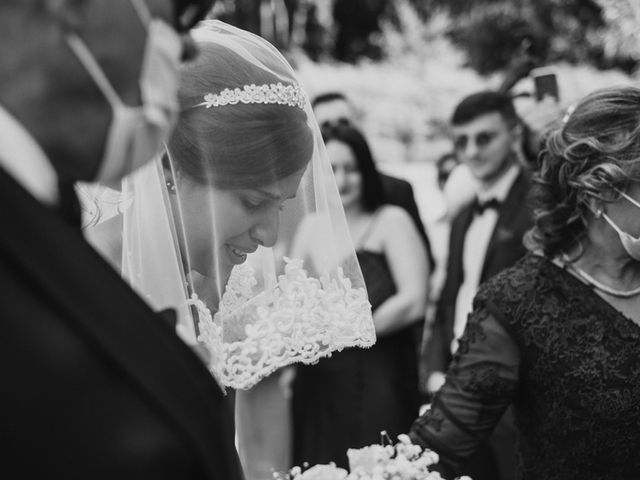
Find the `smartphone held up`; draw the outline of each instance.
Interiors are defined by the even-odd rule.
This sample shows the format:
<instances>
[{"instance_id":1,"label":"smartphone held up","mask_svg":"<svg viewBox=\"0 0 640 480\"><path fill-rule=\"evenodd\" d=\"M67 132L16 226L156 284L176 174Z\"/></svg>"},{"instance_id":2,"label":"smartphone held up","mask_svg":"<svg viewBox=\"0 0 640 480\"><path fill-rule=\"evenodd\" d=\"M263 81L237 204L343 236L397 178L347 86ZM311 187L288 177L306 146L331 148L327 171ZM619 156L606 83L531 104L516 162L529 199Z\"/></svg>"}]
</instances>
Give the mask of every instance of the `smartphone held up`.
<instances>
[{"instance_id":1,"label":"smartphone held up","mask_svg":"<svg viewBox=\"0 0 640 480\"><path fill-rule=\"evenodd\" d=\"M559 91L557 77L555 70L549 67L542 67L531 70L530 74L533 80L535 89L535 96L537 101L541 101L547 97L552 97L557 102L559 102Z\"/></svg>"}]
</instances>

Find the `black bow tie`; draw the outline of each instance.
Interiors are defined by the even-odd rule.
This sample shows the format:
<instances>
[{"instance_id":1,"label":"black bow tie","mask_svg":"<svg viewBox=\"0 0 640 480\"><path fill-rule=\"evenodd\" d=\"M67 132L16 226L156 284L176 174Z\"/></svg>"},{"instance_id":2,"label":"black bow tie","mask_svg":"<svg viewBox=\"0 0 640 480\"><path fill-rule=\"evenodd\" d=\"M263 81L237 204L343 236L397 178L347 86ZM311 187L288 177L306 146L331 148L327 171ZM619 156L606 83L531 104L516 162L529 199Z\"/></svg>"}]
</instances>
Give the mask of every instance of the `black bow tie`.
<instances>
[{"instance_id":1,"label":"black bow tie","mask_svg":"<svg viewBox=\"0 0 640 480\"><path fill-rule=\"evenodd\" d=\"M481 215L487 209L497 209L501 203L495 198L490 199L480 202L477 197L472 205L473 211L476 215Z\"/></svg>"}]
</instances>

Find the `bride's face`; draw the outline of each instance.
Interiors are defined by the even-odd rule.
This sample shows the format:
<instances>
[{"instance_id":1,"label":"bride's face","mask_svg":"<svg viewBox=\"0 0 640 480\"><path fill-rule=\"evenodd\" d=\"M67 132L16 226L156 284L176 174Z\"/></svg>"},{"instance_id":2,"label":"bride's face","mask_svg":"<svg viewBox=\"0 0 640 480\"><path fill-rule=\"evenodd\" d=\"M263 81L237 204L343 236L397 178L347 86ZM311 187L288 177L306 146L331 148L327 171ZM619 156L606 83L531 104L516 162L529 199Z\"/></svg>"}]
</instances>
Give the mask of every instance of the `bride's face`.
<instances>
[{"instance_id":1,"label":"bride's face","mask_svg":"<svg viewBox=\"0 0 640 480\"><path fill-rule=\"evenodd\" d=\"M190 268L206 276L216 276L218 280L224 283L233 266L244 262L248 254L254 252L259 246L272 247L277 240L280 210L286 200L295 197L301 179L304 173L304 169L271 184L251 188L231 189L221 189L191 182L180 196L190 262Z\"/></svg>"}]
</instances>

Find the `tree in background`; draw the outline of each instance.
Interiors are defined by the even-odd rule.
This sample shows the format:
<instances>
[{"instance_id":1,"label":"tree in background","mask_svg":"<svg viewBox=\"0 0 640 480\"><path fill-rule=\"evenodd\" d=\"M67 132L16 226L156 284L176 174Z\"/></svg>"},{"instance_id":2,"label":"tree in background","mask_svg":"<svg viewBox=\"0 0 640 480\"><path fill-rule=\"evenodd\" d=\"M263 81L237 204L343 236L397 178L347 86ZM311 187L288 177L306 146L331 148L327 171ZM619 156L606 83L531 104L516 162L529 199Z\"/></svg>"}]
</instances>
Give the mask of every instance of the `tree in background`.
<instances>
[{"instance_id":1,"label":"tree in background","mask_svg":"<svg viewBox=\"0 0 640 480\"><path fill-rule=\"evenodd\" d=\"M286 50L290 48L296 25L298 12L301 0L218 0L210 16L221 20L261 36L269 41L281 50Z\"/></svg>"},{"instance_id":2,"label":"tree in background","mask_svg":"<svg viewBox=\"0 0 640 480\"><path fill-rule=\"evenodd\" d=\"M640 43L638 29L640 23L639 0L408 0L401 2L394 0L218 0L216 17L263 36L283 50L296 46L304 49L312 59L317 60L329 55L340 61L355 62L362 58L382 59L385 52L381 45L381 25L387 21L399 29L403 27L397 11L399 3L409 3L419 21L427 23L433 16L446 14L450 21L445 35L466 54L467 64L482 74L561 61L590 64L600 68L619 68L629 73L640 64Z\"/></svg>"},{"instance_id":3,"label":"tree in background","mask_svg":"<svg viewBox=\"0 0 640 480\"><path fill-rule=\"evenodd\" d=\"M377 59L382 58L382 51L374 39L376 34L380 34L380 20L390 4L390 0L334 0L333 7L333 18L336 25L336 35L333 55L337 60L353 62L361 57Z\"/></svg>"},{"instance_id":4,"label":"tree in background","mask_svg":"<svg viewBox=\"0 0 640 480\"><path fill-rule=\"evenodd\" d=\"M597 0L603 10L603 17L607 26L603 34L603 49L605 58L617 58L620 63L629 62L627 70L632 70L640 63L640 3L636 0Z\"/></svg>"},{"instance_id":5,"label":"tree in background","mask_svg":"<svg viewBox=\"0 0 640 480\"><path fill-rule=\"evenodd\" d=\"M628 13L634 0L425 0L422 12L446 11L452 20L448 33L452 41L467 54L468 64L482 75L505 69L526 55L535 65L560 61L590 64L600 68L621 68L628 72L638 66L637 50L606 47L612 43L619 47L621 11ZM638 38L636 16L635 31L631 25L625 29L629 36Z\"/></svg>"}]
</instances>

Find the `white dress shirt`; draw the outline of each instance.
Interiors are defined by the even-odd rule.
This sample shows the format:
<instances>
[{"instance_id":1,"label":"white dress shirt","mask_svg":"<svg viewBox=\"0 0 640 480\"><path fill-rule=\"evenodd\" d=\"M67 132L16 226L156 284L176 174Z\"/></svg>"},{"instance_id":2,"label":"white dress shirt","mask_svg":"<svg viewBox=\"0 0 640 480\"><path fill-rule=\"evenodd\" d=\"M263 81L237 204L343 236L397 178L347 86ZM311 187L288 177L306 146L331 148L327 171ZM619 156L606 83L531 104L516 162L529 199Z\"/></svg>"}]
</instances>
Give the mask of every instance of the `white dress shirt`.
<instances>
[{"instance_id":1,"label":"white dress shirt","mask_svg":"<svg viewBox=\"0 0 640 480\"><path fill-rule=\"evenodd\" d=\"M38 200L49 206L57 205L59 200L58 178L55 170L41 147L19 121L4 108L0 105L0 166Z\"/></svg>"},{"instance_id":2,"label":"white dress shirt","mask_svg":"<svg viewBox=\"0 0 640 480\"><path fill-rule=\"evenodd\" d=\"M454 339L459 338L464 331L469 313L471 312L473 299L478 289L489 243L498 219L498 211L494 208L487 208L481 213L475 215L465 235L463 250L463 282L458 292L456 299L454 323ZM493 199L501 203L504 202L520 171L520 166L513 165L488 189L478 191L478 200L481 204ZM457 349L457 340L453 340L452 353Z\"/></svg>"}]
</instances>

